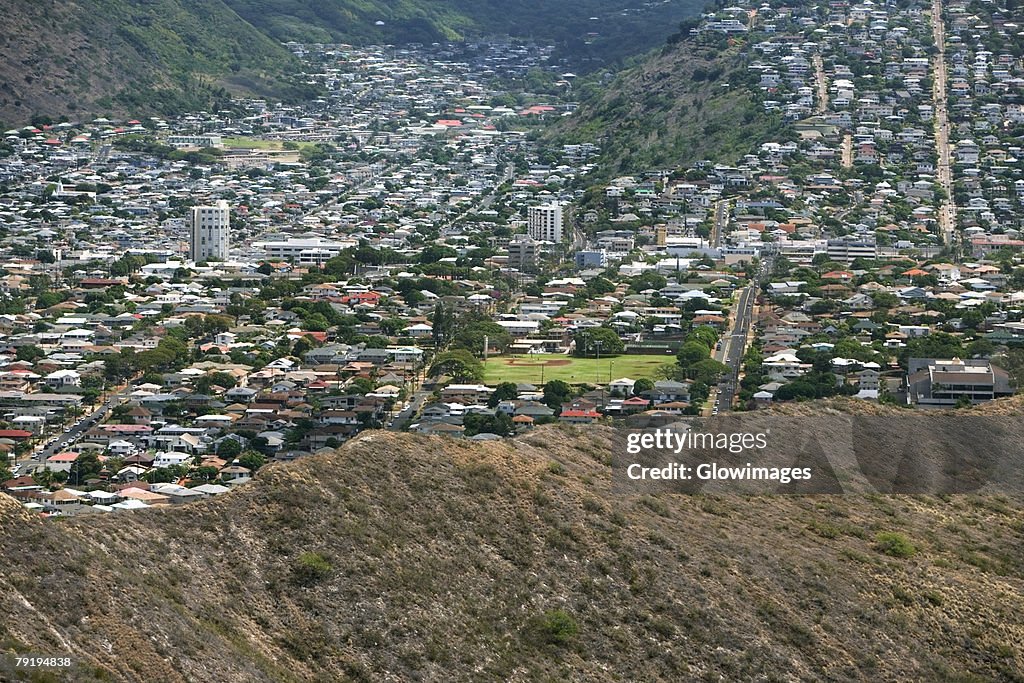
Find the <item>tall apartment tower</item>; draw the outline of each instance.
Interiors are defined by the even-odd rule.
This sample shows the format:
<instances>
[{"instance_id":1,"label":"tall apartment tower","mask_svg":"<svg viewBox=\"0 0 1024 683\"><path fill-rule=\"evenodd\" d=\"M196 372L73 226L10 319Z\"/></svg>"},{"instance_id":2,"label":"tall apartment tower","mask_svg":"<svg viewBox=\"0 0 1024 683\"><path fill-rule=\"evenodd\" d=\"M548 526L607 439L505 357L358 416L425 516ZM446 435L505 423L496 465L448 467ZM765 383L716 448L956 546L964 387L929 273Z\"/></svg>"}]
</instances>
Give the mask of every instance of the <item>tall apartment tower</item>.
<instances>
[{"instance_id":1,"label":"tall apartment tower","mask_svg":"<svg viewBox=\"0 0 1024 683\"><path fill-rule=\"evenodd\" d=\"M197 206L192 208L190 228L191 228L190 257L195 262L199 262L211 260L224 261L228 259L230 223L230 210L226 201L218 201L215 206Z\"/></svg>"},{"instance_id":2,"label":"tall apartment tower","mask_svg":"<svg viewBox=\"0 0 1024 683\"><path fill-rule=\"evenodd\" d=\"M556 203L528 207L527 227L529 236L536 240L559 243L563 240L563 205Z\"/></svg>"}]
</instances>

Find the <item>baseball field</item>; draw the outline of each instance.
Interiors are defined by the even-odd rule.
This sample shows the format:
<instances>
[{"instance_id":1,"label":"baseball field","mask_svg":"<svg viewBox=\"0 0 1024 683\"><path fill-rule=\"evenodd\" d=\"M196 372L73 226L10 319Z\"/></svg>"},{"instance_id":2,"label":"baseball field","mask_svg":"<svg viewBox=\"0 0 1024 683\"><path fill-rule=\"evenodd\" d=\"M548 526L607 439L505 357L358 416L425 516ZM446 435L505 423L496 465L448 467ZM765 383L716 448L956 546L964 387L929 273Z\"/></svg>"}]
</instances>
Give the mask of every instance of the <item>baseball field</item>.
<instances>
[{"instance_id":1,"label":"baseball field","mask_svg":"<svg viewBox=\"0 0 1024 683\"><path fill-rule=\"evenodd\" d=\"M635 379L645 378L654 379L659 378L658 370L661 366L673 363L675 359L670 355L622 355L609 358L579 358L557 354L538 354L534 355L501 356L491 357L485 362L485 384L494 385L503 382L528 383L539 385L549 380L558 379L573 384L605 384L612 380L624 377Z\"/></svg>"}]
</instances>

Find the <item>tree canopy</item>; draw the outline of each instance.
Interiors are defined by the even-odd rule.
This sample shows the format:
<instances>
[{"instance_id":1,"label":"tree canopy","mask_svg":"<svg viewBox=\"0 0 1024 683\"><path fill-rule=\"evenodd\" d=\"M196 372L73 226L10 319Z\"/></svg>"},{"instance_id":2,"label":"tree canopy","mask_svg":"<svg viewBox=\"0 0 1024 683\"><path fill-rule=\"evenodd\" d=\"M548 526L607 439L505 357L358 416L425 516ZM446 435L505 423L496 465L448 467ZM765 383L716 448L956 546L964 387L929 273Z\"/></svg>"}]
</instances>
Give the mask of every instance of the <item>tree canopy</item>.
<instances>
[{"instance_id":1,"label":"tree canopy","mask_svg":"<svg viewBox=\"0 0 1024 683\"><path fill-rule=\"evenodd\" d=\"M484 375L483 364L468 351L464 349L455 349L439 354L429 368L429 375L434 376L447 375L457 382L478 382L482 380Z\"/></svg>"},{"instance_id":2,"label":"tree canopy","mask_svg":"<svg viewBox=\"0 0 1024 683\"><path fill-rule=\"evenodd\" d=\"M576 333L574 355L587 357L610 356L622 354L625 349L625 344L614 330L604 327L596 327L587 329Z\"/></svg>"}]
</instances>

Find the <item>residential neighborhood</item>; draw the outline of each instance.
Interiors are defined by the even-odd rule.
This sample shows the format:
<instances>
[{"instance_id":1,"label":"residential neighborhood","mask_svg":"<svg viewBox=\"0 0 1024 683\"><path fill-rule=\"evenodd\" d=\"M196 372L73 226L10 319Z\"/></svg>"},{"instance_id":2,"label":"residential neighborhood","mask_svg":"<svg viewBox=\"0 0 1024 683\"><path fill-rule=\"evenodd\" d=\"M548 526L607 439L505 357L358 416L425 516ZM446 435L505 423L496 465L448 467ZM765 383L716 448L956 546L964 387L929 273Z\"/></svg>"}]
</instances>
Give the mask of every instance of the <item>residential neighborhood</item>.
<instances>
[{"instance_id":1,"label":"residential neighborhood","mask_svg":"<svg viewBox=\"0 0 1024 683\"><path fill-rule=\"evenodd\" d=\"M693 30L698 40L746 52L746 74L728 87L745 88L784 131L728 165L708 161L617 176L601 165L601 141L555 144L543 132L576 109L576 76L549 67L550 46L513 41L386 47L288 43L329 95L298 106L236 98L229 109L170 118L39 120L4 132L0 170L0 450L8 457L2 489L40 514L57 516L175 505L231 492L265 465L335 448L365 429L403 430L463 439L498 439L554 422L582 425L760 410L779 403L843 396L915 409L961 408L1012 395L1024 370L1024 273L1020 214L1024 188L1019 139L1024 81L1017 30L995 6L968 2L879 4L867 0L816 6L775 2L742 4L704 16Z\"/></svg>"}]
</instances>

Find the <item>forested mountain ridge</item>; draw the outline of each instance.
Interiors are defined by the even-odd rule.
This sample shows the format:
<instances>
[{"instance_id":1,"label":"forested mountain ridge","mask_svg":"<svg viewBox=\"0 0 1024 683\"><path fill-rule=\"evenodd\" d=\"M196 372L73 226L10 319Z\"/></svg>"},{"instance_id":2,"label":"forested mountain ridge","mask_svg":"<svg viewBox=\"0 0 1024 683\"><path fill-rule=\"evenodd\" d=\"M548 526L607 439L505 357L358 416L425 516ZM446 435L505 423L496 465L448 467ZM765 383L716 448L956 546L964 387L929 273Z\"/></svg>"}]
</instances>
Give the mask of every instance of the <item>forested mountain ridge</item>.
<instances>
[{"instance_id":1,"label":"forested mountain ridge","mask_svg":"<svg viewBox=\"0 0 1024 683\"><path fill-rule=\"evenodd\" d=\"M701 7L701 0L670 0L656 3L644 2L624 3L618 0L580 0L573 2L542 0L404 0L397 2L385 0L225 0L239 15L277 40L307 42L400 43L471 39L502 35L556 43L556 58L565 58L575 67L587 68L613 64L621 58L640 53L661 43L680 21L697 13Z\"/></svg>"},{"instance_id":2,"label":"forested mountain ridge","mask_svg":"<svg viewBox=\"0 0 1024 683\"><path fill-rule=\"evenodd\" d=\"M697 11L694 0L677 0L628 8L609 0L552 3L541 0L498 1L358 0L85 0L79 2L0 0L6 24L0 38L0 121L12 126L37 114L51 117L153 112L169 114L212 107L234 93L287 99L307 96L314 92L299 73L302 67L282 43L288 41L372 44L446 41L505 35L556 43L556 55L583 69L604 67L660 43L680 19Z\"/></svg>"},{"instance_id":3,"label":"forested mountain ridge","mask_svg":"<svg viewBox=\"0 0 1024 683\"><path fill-rule=\"evenodd\" d=\"M149 0L140 3L123 0L81 0L77 2L0 0L6 26L0 34L0 120L12 125L36 115L75 117L90 114L146 111L172 113L208 107L232 93L269 94L284 98L308 94L302 82L294 77L301 65L283 46L259 32L219 0Z\"/></svg>"},{"instance_id":4,"label":"forested mountain ridge","mask_svg":"<svg viewBox=\"0 0 1024 683\"><path fill-rule=\"evenodd\" d=\"M595 79L582 82L579 94L581 105L573 115L563 119L547 133L548 140L564 142L599 142L603 152L602 172L611 175L636 172L653 168L676 168L704 159L733 164L737 157L755 150L757 144L772 135L777 137L785 125L779 114L769 114L747 84L750 78L758 78L747 67L750 59L742 47L722 40L675 40L620 73L609 83L597 83Z\"/></svg>"}]
</instances>

